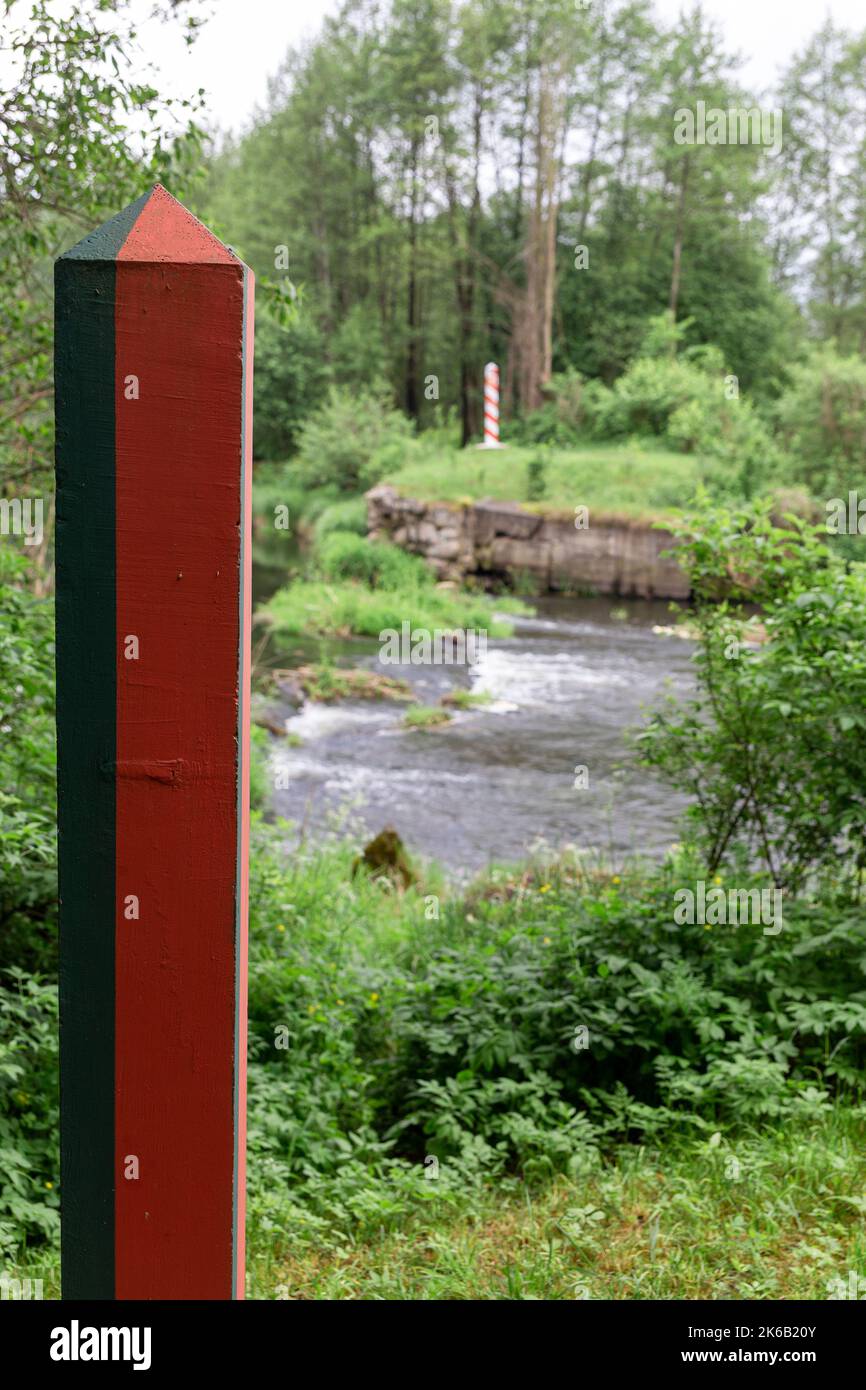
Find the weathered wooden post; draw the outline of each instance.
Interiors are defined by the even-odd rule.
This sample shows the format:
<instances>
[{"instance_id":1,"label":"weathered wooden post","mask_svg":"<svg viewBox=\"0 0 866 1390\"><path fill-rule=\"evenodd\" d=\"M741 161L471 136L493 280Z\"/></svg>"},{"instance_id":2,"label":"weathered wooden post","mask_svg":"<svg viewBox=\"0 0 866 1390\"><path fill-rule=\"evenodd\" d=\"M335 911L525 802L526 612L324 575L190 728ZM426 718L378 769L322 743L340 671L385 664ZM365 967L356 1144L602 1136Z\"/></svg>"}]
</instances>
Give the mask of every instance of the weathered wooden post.
<instances>
[{"instance_id":1,"label":"weathered wooden post","mask_svg":"<svg viewBox=\"0 0 866 1390\"><path fill-rule=\"evenodd\" d=\"M61 970L61 1167L63 1296L71 1299L226 1299L243 1296L246 1048L251 409L253 277L247 267L159 185L59 258L56 266L57 632Z\"/></svg>"}]
</instances>

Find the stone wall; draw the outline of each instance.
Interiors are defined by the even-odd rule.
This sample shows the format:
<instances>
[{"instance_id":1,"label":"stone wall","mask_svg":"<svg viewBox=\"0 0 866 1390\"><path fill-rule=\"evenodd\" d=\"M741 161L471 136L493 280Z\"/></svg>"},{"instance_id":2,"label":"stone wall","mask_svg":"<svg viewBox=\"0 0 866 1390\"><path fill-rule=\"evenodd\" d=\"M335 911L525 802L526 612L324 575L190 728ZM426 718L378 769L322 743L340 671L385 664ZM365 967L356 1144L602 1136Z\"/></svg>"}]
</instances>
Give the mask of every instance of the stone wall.
<instances>
[{"instance_id":1,"label":"stone wall","mask_svg":"<svg viewBox=\"0 0 866 1390\"><path fill-rule=\"evenodd\" d=\"M572 513L539 515L514 503L483 500L471 504L429 503L400 496L394 488L381 484L367 493L369 537L385 539L425 558L441 580L460 580L473 573L482 579L530 575L542 589L647 597L686 599L689 595L688 580L676 563L660 555L673 544L671 534L644 523L622 519L594 519L583 529L577 529Z\"/></svg>"}]
</instances>

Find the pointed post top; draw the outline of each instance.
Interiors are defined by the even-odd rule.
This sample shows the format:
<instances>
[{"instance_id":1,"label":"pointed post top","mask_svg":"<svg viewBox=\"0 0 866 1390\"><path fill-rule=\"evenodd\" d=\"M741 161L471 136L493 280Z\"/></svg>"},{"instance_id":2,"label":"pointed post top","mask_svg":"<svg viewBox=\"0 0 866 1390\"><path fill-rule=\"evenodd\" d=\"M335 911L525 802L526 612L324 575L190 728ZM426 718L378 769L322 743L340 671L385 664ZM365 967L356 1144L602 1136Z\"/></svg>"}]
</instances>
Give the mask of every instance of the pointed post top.
<instances>
[{"instance_id":1,"label":"pointed post top","mask_svg":"<svg viewBox=\"0 0 866 1390\"><path fill-rule=\"evenodd\" d=\"M161 185L156 183L151 189L63 254L59 259L104 262L123 261L145 263L202 264L221 264L242 266L243 262Z\"/></svg>"}]
</instances>

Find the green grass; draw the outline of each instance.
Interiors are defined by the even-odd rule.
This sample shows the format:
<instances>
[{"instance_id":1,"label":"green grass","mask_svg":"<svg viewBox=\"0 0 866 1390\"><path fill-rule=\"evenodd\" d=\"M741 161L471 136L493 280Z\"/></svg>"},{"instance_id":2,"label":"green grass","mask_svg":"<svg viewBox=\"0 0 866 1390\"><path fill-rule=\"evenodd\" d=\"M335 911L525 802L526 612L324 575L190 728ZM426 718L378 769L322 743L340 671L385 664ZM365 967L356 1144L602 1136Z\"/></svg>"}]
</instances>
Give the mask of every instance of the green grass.
<instances>
[{"instance_id":1,"label":"green grass","mask_svg":"<svg viewBox=\"0 0 866 1390\"><path fill-rule=\"evenodd\" d=\"M275 673L280 677L290 676L295 679L307 698L316 702L329 703L342 700L375 700L411 701L413 697L411 686L406 681L388 677L378 672L352 668L338 668L332 665L321 663Z\"/></svg>"},{"instance_id":2,"label":"green grass","mask_svg":"<svg viewBox=\"0 0 866 1390\"><path fill-rule=\"evenodd\" d=\"M491 703L492 697L488 691L474 693L462 687L457 687L440 697L440 704L447 708L455 708L461 710L466 710L484 706Z\"/></svg>"},{"instance_id":3,"label":"green grass","mask_svg":"<svg viewBox=\"0 0 866 1390\"><path fill-rule=\"evenodd\" d=\"M540 450L534 447L508 446L498 453L484 453L474 448L443 450L418 460L389 475L386 480L406 495L424 500L467 501L485 497L522 502L534 510L572 512L577 505L588 505L591 514L642 518L659 517L688 502L701 476L701 461L696 456L673 452L643 440L615 444L593 443L580 448ZM528 504L528 463L536 457L544 457L545 494L542 500Z\"/></svg>"},{"instance_id":4,"label":"green grass","mask_svg":"<svg viewBox=\"0 0 866 1390\"><path fill-rule=\"evenodd\" d=\"M251 1252L250 1298L414 1300L597 1300L828 1299L833 1279L848 1283L849 1270L866 1275L866 1234L862 1223L866 1182L866 1113L839 1108L812 1125L773 1127L742 1134L734 1143L672 1141L657 1147L622 1146L595 1171L575 1182L561 1177L540 1191L516 1183L480 1191L453 1189L444 1164L437 1181L428 1181L418 1167L419 1211L397 1229L331 1246L307 1242L281 1254L256 1243Z\"/></svg>"},{"instance_id":5,"label":"green grass","mask_svg":"<svg viewBox=\"0 0 866 1390\"><path fill-rule=\"evenodd\" d=\"M350 1229L338 1240L316 1234L315 1222L305 1238L287 1240L284 1232L250 1221L247 1296L252 1299L489 1300L642 1300L783 1299L828 1300L834 1279L848 1283L849 1270L866 1277L866 1232L863 1220L866 1184L866 1112L838 1107L816 1123L748 1131L732 1143L672 1141L660 1146L622 1146L593 1172L576 1181L560 1177L539 1190L514 1181L480 1188L455 1186L444 1163L436 1181L429 1181L421 1164L414 1174L415 1204L394 1229L389 1223L358 1238ZM43 1278L45 1298L59 1299L59 1256L53 1248L7 1266L9 1276Z\"/></svg>"},{"instance_id":6,"label":"green grass","mask_svg":"<svg viewBox=\"0 0 866 1390\"><path fill-rule=\"evenodd\" d=\"M371 541L355 534L336 531L325 537L313 556L308 575L279 590L257 610L257 620L282 636L378 636L387 628L401 635L403 622L429 633L459 629L483 630L493 637L511 635L512 626L493 612L526 612L526 606L515 598L501 598L494 604L486 595L438 587L423 560L388 543Z\"/></svg>"},{"instance_id":7,"label":"green grass","mask_svg":"<svg viewBox=\"0 0 866 1390\"><path fill-rule=\"evenodd\" d=\"M370 590L354 581L329 583L315 580L299 580L274 594L258 611L258 621L283 637L306 635L366 636L378 638L383 629L394 629L399 635L403 621L408 621L413 629L440 630L467 629L484 630L492 637L510 636L513 626L505 619L493 616L495 606L482 595L472 595L434 589L410 588L400 591ZM496 610L515 609L514 601L497 599Z\"/></svg>"},{"instance_id":8,"label":"green grass","mask_svg":"<svg viewBox=\"0 0 866 1390\"><path fill-rule=\"evenodd\" d=\"M432 707L417 705L406 711L402 722L406 728L420 730L437 727L450 722L452 716L443 707Z\"/></svg>"}]
</instances>

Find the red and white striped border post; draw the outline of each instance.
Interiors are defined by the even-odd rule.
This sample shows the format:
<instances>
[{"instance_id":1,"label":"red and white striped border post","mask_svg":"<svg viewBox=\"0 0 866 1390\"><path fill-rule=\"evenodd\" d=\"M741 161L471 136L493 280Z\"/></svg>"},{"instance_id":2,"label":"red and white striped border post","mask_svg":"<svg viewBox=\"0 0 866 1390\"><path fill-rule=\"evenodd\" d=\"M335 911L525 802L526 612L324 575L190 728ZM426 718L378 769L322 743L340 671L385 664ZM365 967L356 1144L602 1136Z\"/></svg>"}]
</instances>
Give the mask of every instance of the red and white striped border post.
<instances>
[{"instance_id":1,"label":"red and white striped border post","mask_svg":"<svg viewBox=\"0 0 866 1390\"><path fill-rule=\"evenodd\" d=\"M488 448L502 448L499 437L499 369L496 363L491 362L486 364L484 371L484 435L483 444L479 447Z\"/></svg>"}]
</instances>

